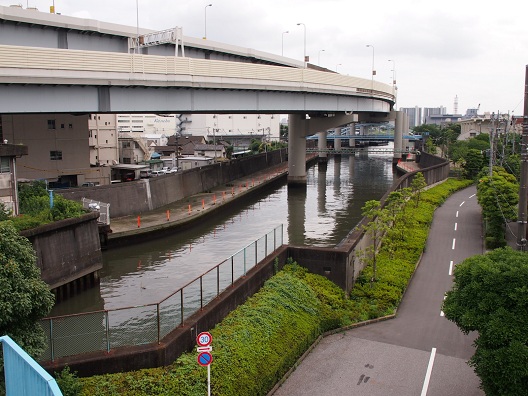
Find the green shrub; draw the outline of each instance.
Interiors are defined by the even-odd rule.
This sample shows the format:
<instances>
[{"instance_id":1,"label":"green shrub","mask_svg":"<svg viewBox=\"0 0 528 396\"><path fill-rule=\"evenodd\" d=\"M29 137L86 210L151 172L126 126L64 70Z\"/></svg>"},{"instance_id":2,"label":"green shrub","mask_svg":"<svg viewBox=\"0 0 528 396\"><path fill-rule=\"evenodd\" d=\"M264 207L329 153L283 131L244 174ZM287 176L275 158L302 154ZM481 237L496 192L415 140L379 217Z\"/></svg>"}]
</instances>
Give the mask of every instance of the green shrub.
<instances>
[{"instance_id":1,"label":"green shrub","mask_svg":"<svg viewBox=\"0 0 528 396\"><path fill-rule=\"evenodd\" d=\"M67 365L61 372L56 374L56 381L63 395L64 396L77 396L81 394L82 388L82 384L76 375L76 372L71 372L70 368Z\"/></svg>"}]
</instances>

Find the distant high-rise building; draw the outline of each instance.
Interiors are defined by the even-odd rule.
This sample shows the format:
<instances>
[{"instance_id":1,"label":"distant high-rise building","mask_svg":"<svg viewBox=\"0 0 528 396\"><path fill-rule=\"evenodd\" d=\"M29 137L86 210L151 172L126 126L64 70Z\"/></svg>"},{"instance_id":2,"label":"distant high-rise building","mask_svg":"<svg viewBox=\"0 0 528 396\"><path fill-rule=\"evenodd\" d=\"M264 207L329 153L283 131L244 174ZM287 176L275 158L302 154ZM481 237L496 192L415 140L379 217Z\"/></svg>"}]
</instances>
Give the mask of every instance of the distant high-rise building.
<instances>
[{"instance_id":1,"label":"distant high-rise building","mask_svg":"<svg viewBox=\"0 0 528 396\"><path fill-rule=\"evenodd\" d=\"M427 124L427 121L426 121L428 117L433 116L443 115L447 113L446 108L447 107L441 106L439 107L433 108L429 108L425 107L424 110L424 119Z\"/></svg>"},{"instance_id":2,"label":"distant high-rise building","mask_svg":"<svg viewBox=\"0 0 528 396\"><path fill-rule=\"evenodd\" d=\"M400 108L400 111L402 111L409 116L409 128L413 128L422 124L422 108L415 106L416 107L408 108Z\"/></svg>"}]
</instances>

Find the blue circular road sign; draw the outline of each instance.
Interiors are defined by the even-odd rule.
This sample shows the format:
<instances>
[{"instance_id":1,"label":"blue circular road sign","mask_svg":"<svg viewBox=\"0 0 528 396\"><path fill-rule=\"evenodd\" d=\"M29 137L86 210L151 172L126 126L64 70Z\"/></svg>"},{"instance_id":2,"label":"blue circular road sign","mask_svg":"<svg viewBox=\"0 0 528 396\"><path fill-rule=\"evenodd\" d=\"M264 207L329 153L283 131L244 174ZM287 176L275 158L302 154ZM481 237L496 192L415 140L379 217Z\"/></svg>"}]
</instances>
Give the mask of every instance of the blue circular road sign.
<instances>
[{"instance_id":1,"label":"blue circular road sign","mask_svg":"<svg viewBox=\"0 0 528 396\"><path fill-rule=\"evenodd\" d=\"M211 363L213 359L211 353L207 352L202 352L198 355L197 359L198 363L202 366L209 366Z\"/></svg>"}]
</instances>

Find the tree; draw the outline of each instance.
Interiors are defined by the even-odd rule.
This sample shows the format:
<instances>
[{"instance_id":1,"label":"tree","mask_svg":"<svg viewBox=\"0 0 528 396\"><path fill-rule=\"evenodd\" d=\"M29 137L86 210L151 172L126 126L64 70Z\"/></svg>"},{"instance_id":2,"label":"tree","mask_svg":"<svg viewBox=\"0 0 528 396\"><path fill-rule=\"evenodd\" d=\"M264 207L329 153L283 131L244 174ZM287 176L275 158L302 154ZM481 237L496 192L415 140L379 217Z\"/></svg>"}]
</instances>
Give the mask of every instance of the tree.
<instances>
[{"instance_id":1,"label":"tree","mask_svg":"<svg viewBox=\"0 0 528 396\"><path fill-rule=\"evenodd\" d=\"M375 200L368 200L362 208L362 215L370 221L368 223L364 228L367 234L371 237L372 243L367 249L363 258L366 262L372 264L373 271L373 275L370 281L371 283L371 287L376 280L377 260L377 254L380 243L383 236L387 230L388 225L386 220L387 216L387 209L383 209L380 202Z\"/></svg>"},{"instance_id":2,"label":"tree","mask_svg":"<svg viewBox=\"0 0 528 396\"><path fill-rule=\"evenodd\" d=\"M491 248L502 247L506 245L505 234L505 224L509 221L516 218L517 214L518 193L519 187L514 176L506 172L503 168L496 166L493 170L492 176L481 176L477 188L477 198L479 203L482 208L482 213L486 223L486 247Z\"/></svg>"},{"instance_id":3,"label":"tree","mask_svg":"<svg viewBox=\"0 0 528 396\"><path fill-rule=\"evenodd\" d=\"M424 176L422 172L417 172L419 173L416 173L411 182L410 189L411 187L412 198L415 204L415 207L418 207L423 189L427 186L427 183Z\"/></svg>"},{"instance_id":4,"label":"tree","mask_svg":"<svg viewBox=\"0 0 528 396\"><path fill-rule=\"evenodd\" d=\"M469 149L466 156L465 160L462 166L464 171L464 177L468 179L475 179L484 166L486 162L480 150L473 149Z\"/></svg>"},{"instance_id":5,"label":"tree","mask_svg":"<svg viewBox=\"0 0 528 396\"><path fill-rule=\"evenodd\" d=\"M447 294L443 307L443 311L448 319L454 322L466 335L471 331L478 331L478 336L475 342L476 352L469 362L481 380L481 386L487 395L526 395L528 387L528 259L526 253L515 251L509 248L495 250L487 254L471 257L456 266L453 287Z\"/></svg>"},{"instance_id":6,"label":"tree","mask_svg":"<svg viewBox=\"0 0 528 396\"><path fill-rule=\"evenodd\" d=\"M46 346L43 328L36 322L48 314L54 303L54 297L47 285L41 279L39 269L35 266L36 256L28 239L19 235L11 221L1 221L0 226L0 334L9 336L16 342L29 354L36 357L43 352Z\"/></svg>"}]
</instances>

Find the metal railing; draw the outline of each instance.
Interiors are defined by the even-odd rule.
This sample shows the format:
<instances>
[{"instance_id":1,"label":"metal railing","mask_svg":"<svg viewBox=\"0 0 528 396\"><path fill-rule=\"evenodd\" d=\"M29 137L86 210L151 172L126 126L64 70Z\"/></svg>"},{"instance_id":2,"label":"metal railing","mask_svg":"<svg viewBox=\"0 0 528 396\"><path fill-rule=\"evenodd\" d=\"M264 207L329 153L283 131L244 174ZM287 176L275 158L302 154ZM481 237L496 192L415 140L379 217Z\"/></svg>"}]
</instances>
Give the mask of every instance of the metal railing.
<instances>
[{"instance_id":1,"label":"metal railing","mask_svg":"<svg viewBox=\"0 0 528 396\"><path fill-rule=\"evenodd\" d=\"M8 336L2 336L0 339L1 348L3 353L0 356L3 357L3 370L5 373L5 385L6 395L29 395L52 396L63 396L54 378L47 372L15 342Z\"/></svg>"},{"instance_id":2,"label":"metal railing","mask_svg":"<svg viewBox=\"0 0 528 396\"><path fill-rule=\"evenodd\" d=\"M109 210L110 204L86 198L82 198L83 207L91 211L99 211L100 215L99 214L98 222L103 224L110 225L110 215Z\"/></svg>"},{"instance_id":3,"label":"metal railing","mask_svg":"<svg viewBox=\"0 0 528 396\"><path fill-rule=\"evenodd\" d=\"M47 337L48 346L40 361L53 361L58 358L96 351L109 351L117 347L147 344L161 341L169 333L181 325L192 315L203 308L238 280L246 275L248 271L283 244L283 224L273 230L199 276L157 303L62 316L45 318L41 322Z\"/></svg>"}]
</instances>

